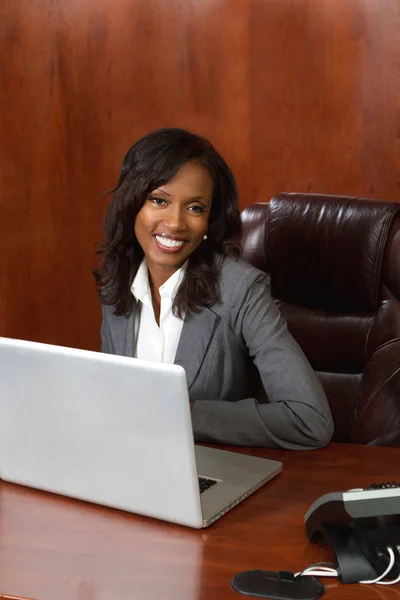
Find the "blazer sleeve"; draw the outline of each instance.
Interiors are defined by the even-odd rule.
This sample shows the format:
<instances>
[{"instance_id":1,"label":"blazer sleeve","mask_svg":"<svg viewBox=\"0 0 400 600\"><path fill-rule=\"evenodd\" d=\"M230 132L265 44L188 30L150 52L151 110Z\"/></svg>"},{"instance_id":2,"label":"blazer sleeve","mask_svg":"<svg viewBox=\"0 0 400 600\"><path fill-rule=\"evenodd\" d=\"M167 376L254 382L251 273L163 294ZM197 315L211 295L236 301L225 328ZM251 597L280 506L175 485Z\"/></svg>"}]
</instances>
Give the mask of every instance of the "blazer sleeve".
<instances>
[{"instance_id":1,"label":"blazer sleeve","mask_svg":"<svg viewBox=\"0 0 400 600\"><path fill-rule=\"evenodd\" d=\"M230 325L239 341L246 344L247 350L258 370L269 401L262 404L252 397L233 402L209 399L194 402L192 408L193 424L196 440L211 443L291 449L308 449L322 447L330 441L333 433L333 423L328 403L321 384L298 344L288 331L286 324L271 296L269 275L260 273L250 286L242 275L232 292L230 306Z\"/></svg>"},{"instance_id":2,"label":"blazer sleeve","mask_svg":"<svg viewBox=\"0 0 400 600\"><path fill-rule=\"evenodd\" d=\"M115 349L112 340L109 323L109 308L103 305L102 306L102 313L101 336L101 352L111 354L115 354Z\"/></svg>"}]
</instances>

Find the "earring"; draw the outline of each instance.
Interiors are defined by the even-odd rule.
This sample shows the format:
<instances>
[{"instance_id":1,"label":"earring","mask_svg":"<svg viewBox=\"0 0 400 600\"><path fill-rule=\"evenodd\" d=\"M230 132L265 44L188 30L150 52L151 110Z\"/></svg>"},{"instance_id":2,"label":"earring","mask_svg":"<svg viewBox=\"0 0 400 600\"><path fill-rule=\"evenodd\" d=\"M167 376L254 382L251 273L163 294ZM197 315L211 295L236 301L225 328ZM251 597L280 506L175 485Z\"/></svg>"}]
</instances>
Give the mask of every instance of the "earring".
<instances>
[{"instance_id":1,"label":"earring","mask_svg":"<svg viewBox=\"0 0 400 600\"><path fill-rule=\"evenodd\" d=\"M206 235L204 235L203 238L203 240L207 240L208 236Z\"/></svg>"}]
</instances>

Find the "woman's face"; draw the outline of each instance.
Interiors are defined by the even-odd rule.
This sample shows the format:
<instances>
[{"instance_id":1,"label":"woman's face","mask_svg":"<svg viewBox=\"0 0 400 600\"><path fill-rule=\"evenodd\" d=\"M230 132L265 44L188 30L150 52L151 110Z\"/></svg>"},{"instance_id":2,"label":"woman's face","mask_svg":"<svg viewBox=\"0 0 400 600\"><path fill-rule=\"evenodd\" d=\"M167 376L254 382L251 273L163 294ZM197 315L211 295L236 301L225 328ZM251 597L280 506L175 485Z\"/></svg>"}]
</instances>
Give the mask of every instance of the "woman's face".
<instances>
[{"instance_id":1,"label":"woman's face","mask_svg":"<svg viewBox=\"0 0 400 600\"><path fill-rule=\"evenodd\" d=\"M186 162L177 172L170 181L151 192L136 217L134 231L138 241L143 250L150 274L154 277L166 279L182 266L193 252L202 242L207 230L214 186L212 177L207 169L195 162Z\"/></svg>"}]
</instances>

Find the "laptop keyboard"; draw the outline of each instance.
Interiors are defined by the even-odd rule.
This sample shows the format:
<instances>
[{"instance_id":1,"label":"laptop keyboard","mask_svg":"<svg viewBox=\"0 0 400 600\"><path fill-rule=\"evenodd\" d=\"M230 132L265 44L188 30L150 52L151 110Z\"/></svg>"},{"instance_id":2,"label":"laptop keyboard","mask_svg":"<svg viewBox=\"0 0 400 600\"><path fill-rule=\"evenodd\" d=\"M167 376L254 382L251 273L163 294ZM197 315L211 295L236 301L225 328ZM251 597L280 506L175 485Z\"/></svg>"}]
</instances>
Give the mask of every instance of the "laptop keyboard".
<instances>
[{"instance_id":1,"label":"laptop keyboard","mask_svg":"<svg viewBox=\"0 0 400 600\"><path fill-rule=\"evenodd\" d=\"M199 482L200 493L202 493L217 483L217 480L205 478L206 477L200 477L198 478Z\"/></svg>"}]
</instances>

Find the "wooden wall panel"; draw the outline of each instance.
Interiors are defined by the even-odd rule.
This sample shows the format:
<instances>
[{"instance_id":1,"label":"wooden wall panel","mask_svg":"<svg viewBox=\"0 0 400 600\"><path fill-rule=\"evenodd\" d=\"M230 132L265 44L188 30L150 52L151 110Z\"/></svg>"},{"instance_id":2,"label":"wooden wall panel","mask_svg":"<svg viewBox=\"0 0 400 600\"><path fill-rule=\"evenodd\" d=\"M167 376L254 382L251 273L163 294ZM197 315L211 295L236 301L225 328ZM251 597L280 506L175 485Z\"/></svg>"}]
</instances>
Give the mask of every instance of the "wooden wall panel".
<instances>
[{"instance_id":1,"label":"wooden wall panel","mask_svg":"<svg viewBox=\"0 0 400 600\"><path fill-rule=\"evenodd\" d=\"M97 349L99 313L91 272L95 263L94 244L100 237L102 215L108 200L102 194L114 184L123 155L135 138L159 126L184 126L210 137L232 166L239 183L242 207L252 202L266 200L279 191L309 191L362 195L398 200L400 155L400 88L399 65L400 2L393 0L127 0L2 0L0 10L0 335Z\"/></svg>"},{"instance_id":2,"label":"wooden wall panel","mask_svg":"<svg viewBox=\"0 0 400 600\"><path fill-rule=\"evenodd\" d=\"M264 197L260 184L264 178L268 196L276 190L343 194L400 200L399 168L400 164L400 77L396 69L400 59L400 3L394 1L312 0L307 2L275 2L273 11L269 2L258 3L251 24L252 40L250 89L257 92L252 99L251 122L252 179L255 186L254 194L258 201Z\"/></svg>"}]
</instances>

